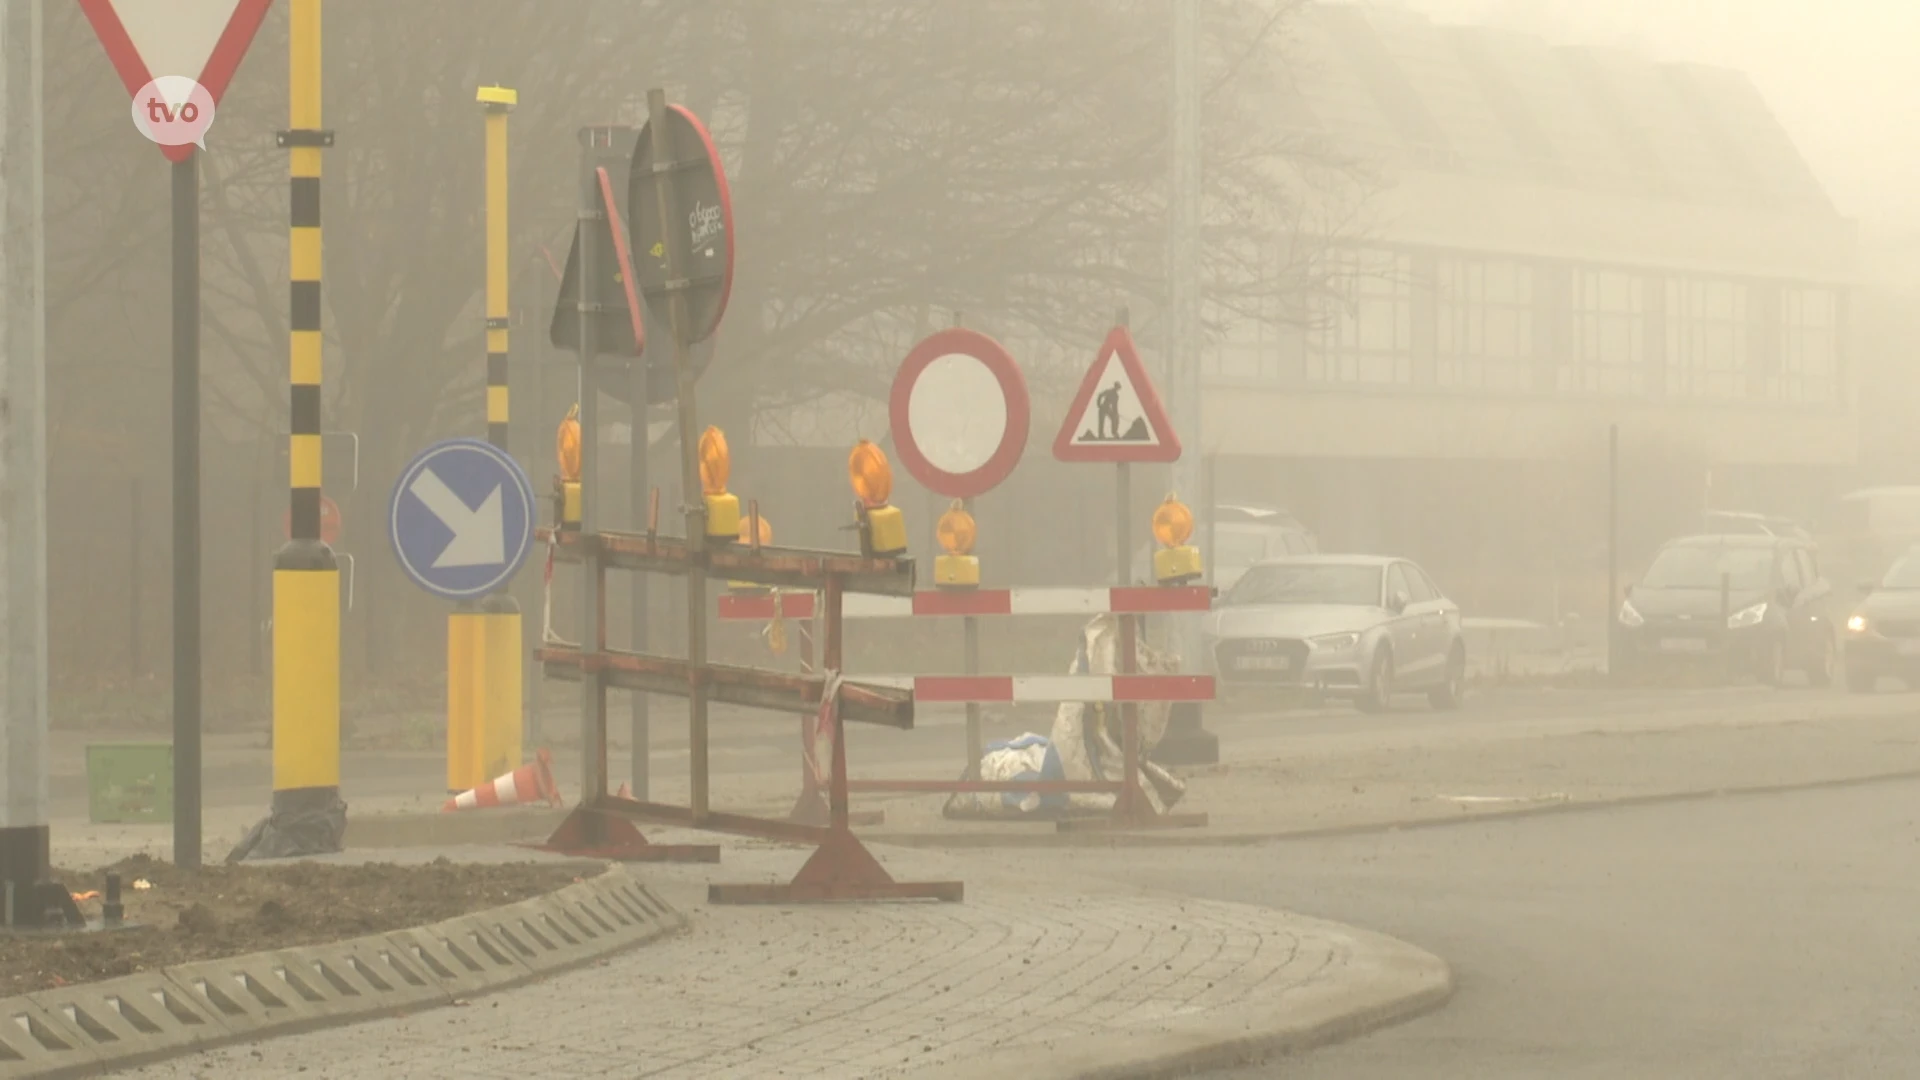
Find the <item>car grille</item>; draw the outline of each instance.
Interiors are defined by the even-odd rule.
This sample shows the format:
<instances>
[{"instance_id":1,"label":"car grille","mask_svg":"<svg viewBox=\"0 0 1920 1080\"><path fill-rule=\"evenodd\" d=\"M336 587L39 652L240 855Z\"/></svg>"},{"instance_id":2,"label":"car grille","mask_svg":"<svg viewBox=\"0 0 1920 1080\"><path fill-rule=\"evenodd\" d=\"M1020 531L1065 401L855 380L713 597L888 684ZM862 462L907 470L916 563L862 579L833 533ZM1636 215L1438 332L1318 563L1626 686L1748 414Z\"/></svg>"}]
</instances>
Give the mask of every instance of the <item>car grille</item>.
<instances>
[{"instance_id":1,"label":"car grille","mask_svg":"<svg viewBox=\"0 0 1920 1080\"><path fill-rule=\"evenodd\" d=\"M1282 682L1298 681L1304 669L1308 651L1306 643L1299 639L1258 638L1223 641L1215 647L1215 656L1218 669L1222 676L1233 681Z\"/></svg>"},{"instance_id":2,"label":"car grille","mask_svg":"<svg viewBox=\"0 0 1920 1080\"><path fill-rule=\"evenodd\" d=\"M1881 620L1872 622L1872 628L1883 636L1893 638L1913 638L1920 637L1920 620Z\"/></svg>"}]
</instances>

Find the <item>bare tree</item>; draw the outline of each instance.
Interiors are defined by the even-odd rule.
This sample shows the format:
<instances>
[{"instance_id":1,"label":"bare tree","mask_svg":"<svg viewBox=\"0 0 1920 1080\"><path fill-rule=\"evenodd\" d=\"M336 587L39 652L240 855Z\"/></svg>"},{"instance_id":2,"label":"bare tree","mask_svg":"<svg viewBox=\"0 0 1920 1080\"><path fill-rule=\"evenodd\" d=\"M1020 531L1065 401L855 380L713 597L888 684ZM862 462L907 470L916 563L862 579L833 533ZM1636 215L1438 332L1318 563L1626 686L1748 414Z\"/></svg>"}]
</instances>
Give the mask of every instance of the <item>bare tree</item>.
<instances>
[{"instance_id":1,"label":"bare tree","mask_svg":"<svg viewBox=\"0 0 1920 1080\"><path fill-rule=\"evenodd\" d=\"M379 521L388 476L431 436L481 430L482 129L473 89L484 80L521 91L512 122L515 291L526 296L541 247L563 252L572 227L576 127L637 117L646 87L663 84L712 126L732 181L739 257L733 301L703 385L703 412L749 454L753 419L835 395L880 398L906 345L947 309L1015 340L1083 346L1121 301L1150 310L1164 293L1169 0L586 0L536 6L520 0L338 0L327 7L325 122L338 136L325 158L326 427L360 433L368 482L346 508L349 522ZM55 424L165 437L150 403L164 395L165 172L152 148L130 136L124 97L78 15L53 17L49 98L71 113L49 131L58 172L52 298L58 312ZM1207 21L1207 276L1220 311L1290 318L1272 299L1321 289L1320 251L1345 225L1359 176L1290 115L1287 70L1290 18L1307 0L1213 0ZM286 158L271 136L286 125L286 22L276 7L229 93L203 162L208 421L225 438L279 453L286 408ZM362 594L387 605L393 568L370 558ZM369 607L367 655L383 655L394 620ZM544 331L544 318L515 337L518 356Z\"/></svg>"}]
</instances>

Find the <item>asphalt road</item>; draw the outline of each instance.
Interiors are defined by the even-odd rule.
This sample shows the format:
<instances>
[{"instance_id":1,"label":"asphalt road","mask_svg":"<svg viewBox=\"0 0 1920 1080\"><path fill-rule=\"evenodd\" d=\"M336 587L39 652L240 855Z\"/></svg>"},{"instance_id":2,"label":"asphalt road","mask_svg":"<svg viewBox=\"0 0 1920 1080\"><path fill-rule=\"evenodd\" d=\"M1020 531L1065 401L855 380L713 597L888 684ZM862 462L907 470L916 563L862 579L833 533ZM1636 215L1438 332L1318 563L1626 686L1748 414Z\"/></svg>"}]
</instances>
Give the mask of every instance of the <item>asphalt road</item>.
<instances>
[{"instance_id":1,"label":"asphalt road","mask_svg":"<svg viewBox=\"0 0 1920 1080\"><path fill-rule=\"evenodd\" d=\"M1437 953L1453 965L1459 990L1448 1007L1413 1022L1307 1055L1210 1075L1213 1080L1446 1080L1537 1080L1541 1078L1906 1078L1920 1071L1920 807L1920 785L1910 781L1609 810L1225 851L1048 852L1036 866L1094 873L1200 897L1273 905L1383 931Z\"/></svg>"}]
</instances>

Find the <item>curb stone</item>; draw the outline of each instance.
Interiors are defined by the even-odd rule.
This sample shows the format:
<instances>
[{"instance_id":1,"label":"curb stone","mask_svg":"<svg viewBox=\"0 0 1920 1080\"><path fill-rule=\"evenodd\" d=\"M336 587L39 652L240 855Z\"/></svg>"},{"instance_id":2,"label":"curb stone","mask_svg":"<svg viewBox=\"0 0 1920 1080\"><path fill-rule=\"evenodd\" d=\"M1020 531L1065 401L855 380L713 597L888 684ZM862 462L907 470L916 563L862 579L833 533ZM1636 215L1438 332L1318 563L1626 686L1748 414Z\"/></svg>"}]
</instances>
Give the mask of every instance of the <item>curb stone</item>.
<instances>
[{"instance_id":1,"label":"curb stone","mask_svg":"<svg viewBox=\"0 0 1920 1080\"><path fill-rule=\"evenodd\" d=\"M90 1076L224 1045L295 1033L453 1003L543 978L686 929L688 918L616 866L595 877L543 896L425 926L334 943L190 963L159 971L0 999L0 1080L46 1080Z\"/></svg>"},{"instance_id":2,"label":"curb stone","mask_svg":"<svg viewBox=\"0 0 1920 1080\"><path fill-rule=\"evenodd\" d=\"M1446 1004L1455 990L1451 969L1439 957L1384 935L1326 923L1348 941L1351 949L1341 977L1324 977L1281 991L1271 1001L1170 1020L1138 1033L1113 1033L999 1047L963 1062L904 1073L911 1080L1106 1080L1172 1080L1315 1049L1415 1018Z\"/></svg>"}]
</instances>

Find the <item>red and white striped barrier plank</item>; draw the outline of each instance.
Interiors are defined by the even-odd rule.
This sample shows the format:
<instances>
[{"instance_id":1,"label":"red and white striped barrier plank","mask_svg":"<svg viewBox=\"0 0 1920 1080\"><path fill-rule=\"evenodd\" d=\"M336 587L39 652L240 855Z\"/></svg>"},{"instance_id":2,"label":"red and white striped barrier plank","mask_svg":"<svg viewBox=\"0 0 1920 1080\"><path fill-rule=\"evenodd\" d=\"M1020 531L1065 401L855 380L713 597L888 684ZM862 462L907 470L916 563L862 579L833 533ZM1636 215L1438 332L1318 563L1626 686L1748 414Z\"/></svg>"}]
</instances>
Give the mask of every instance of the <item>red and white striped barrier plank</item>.
<instances>
[{"instance_id":1,"label":"red and white striped barrier plank","mask_svg":"<svg viewBox=\"0 0 1920 1080\"><path fill-rule=\"evenodd\" d=\"M856 594L843 597L843 615L850 618L1037 615L1147 614L1208 611L1211 607L1211 590L1206 586L1142 586L1109 588L1016 588L955 591L920 590L911 597L887 597ZM776 596L729 594L719 599L719 618L729 620L763 620L775 617ZM779 613L785 618L808 619L814 615L815 593L791 592L778 595Z\"/></svg>"},{"instance_id":2,"label":"red and white striped barrier plank","mask_svg":"<svg viewBox=\"0 0 1920 1080\"><path fill-rule=\"evenodd\" d=\"M1203 702L1215 699L1214 677L1205 675L1116 675L1112 676L1062 675L1011 676L999 675L876 676L849 673L847 682L912 689L917 703L1068 702Z\"/></svg>"}]
</instances>

